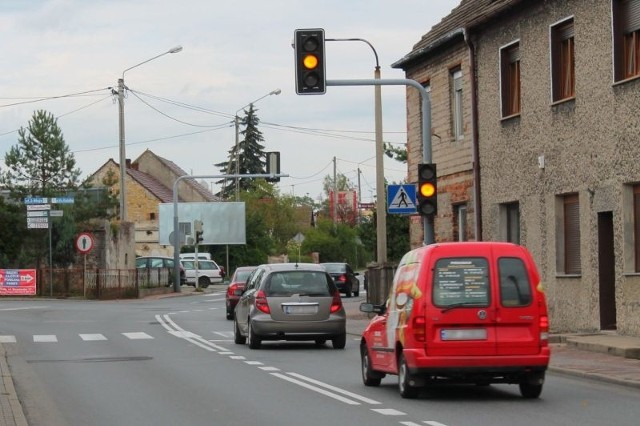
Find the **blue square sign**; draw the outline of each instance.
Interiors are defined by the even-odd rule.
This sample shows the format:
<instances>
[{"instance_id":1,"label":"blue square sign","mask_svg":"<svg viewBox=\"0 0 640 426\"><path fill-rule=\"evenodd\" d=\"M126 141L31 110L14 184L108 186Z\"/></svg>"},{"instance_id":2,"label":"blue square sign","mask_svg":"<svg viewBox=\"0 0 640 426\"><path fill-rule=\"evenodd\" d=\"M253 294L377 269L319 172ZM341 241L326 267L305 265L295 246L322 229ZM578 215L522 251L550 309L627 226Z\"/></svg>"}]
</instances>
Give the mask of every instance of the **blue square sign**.
<instances>
[{"instance_id":1,"label":"blue square sign","mask_svg":"<svg viewBox=\"0 0 640 426\"><path fill-rule=\"evenodd\" d=\"M387 210L389 214L413 214L417 213L416 184L403 184L401 185L388 185L387 190L387 199L388 201Z\"/></svg>"}]
</instances>

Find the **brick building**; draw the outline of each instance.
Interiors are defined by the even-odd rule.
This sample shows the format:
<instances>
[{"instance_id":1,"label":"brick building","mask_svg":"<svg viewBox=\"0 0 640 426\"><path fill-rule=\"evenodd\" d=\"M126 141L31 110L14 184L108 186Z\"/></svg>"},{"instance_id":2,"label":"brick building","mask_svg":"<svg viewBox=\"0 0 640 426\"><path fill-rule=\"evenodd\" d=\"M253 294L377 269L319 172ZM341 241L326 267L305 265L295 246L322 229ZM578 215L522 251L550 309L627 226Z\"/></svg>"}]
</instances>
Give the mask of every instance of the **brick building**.
<instances>
[{"instance_id":1,"label":"brick building","mask_svg":"<svg viewBox=\"0 0 640 426\"><path fill-rule=\"evenodd\" d=\"M442 131L439 123L454 122L446 99L436 100L434 76L456 65L452 55L458 46L462 64L463 92L469 94L468 104L472 151L477 159L474 187L479 188L478 239L512 241L527 246L535 256L548 297L552 325L555 330L572 331L617 330L620 334L640 335L640 143L640 127L637 112L640 108L640 0L465 0L438 24L397 65L406 70L407 76L432 85L434 134ZM410 156L419 151L420 129L414 110L417 103L411 90L407 90ZM434 163L448 162L448 157L434 144ZM440 211L436 220L436 239L444 240L437 223L442 220ZM409 162L409 173L415 175L415 159ZM458 142L448 138L451 149Z\"/></svg>"}]
</instances>

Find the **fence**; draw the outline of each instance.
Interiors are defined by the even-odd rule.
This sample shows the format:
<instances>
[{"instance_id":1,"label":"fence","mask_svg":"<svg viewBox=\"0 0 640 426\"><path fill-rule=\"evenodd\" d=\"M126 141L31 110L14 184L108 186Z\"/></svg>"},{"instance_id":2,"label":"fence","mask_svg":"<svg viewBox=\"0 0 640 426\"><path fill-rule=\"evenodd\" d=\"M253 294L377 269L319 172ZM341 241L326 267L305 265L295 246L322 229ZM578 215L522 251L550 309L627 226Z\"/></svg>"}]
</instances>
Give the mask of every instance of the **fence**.
<instances>
[{"instance_id":1,"label":"fence","mask_svg":"<svg viewBox=\"0 0 640 426\"><path fill-rule=\"evenodd\" d=\"M58 269L42 268L37 271L37 283L36 292L38 296L56 297L63 298L74 297L105 300L110 299L138 298L147 293L154 292L154 290L170 290L172 286L173 270L166 268L120 269L87 269L86 273L82 268L66 269Z\"/></svg>"}]
</instances>

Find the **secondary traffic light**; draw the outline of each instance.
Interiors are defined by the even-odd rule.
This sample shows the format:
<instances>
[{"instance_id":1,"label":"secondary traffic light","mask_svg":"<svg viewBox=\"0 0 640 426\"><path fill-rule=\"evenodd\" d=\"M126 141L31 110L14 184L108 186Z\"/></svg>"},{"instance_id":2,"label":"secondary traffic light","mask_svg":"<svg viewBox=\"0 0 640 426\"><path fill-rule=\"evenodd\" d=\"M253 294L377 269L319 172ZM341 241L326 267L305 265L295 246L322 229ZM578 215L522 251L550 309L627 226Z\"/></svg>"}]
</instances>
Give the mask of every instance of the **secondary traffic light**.
<instances>
[{"instance_id":1,"label":"secondary traffic light","mask_svg":"<svg viewBox=\"0 0 640 426\"><path fill-rule=\"evenodd\" d=\"M195 234L196 237L195 240L196 245L200 244L203 240L202 234L203 236L203 231L196 231Z\"/></svg>"},{"instance_id":2,"label":"secondary traffic light","mask_svg":"<svg viewBox=\"0 0 640 426\"><path fill-rule=\"evenodd\" d=\"M436 164L433 163L429 164L418 164L418 177L417 200L418 205L417 208L419 214L425 216L433 216L437 214L437 183Z\"/></svg>"},{"instance_id":3,"label":"secondary traffic light","mask_svg":"<svg viewBox=\"0 0 640 426\"><path fill-rule=\"evenodd\" d=\"M314 29L295 29L294 36L295 63L296 85L296 93L300 95L309 94L324 94L326 90L325 65L325 52L324 45L325 43L324 30L319 28Z\"/></svg>"}]
</instances>

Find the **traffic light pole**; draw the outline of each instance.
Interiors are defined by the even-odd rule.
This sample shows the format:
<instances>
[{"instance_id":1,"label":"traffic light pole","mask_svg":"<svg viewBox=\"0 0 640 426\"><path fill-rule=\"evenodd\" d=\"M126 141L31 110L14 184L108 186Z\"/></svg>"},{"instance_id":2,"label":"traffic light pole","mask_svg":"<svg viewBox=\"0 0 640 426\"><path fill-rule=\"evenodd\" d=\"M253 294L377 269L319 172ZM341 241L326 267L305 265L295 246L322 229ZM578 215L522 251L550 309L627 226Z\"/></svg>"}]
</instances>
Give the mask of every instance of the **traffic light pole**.
<instances>
[{"instance_id":1,"label":"traffic light pole","mask_svg":"<svg viewBox=\"0 0 640 426\"><path fill-rule=\"evenodd\" d=\"M326 86L363 86L402 85L415 87L419 92L421 96L422 114L422 119L423 163L432 163L431 130L431 108L429 96L427 91L421 84L414 80L408 79L354 79L352 80L326 80ZM424 239L424 245L435 243L433 220L425 216L423 217ZM377 174L384 174L384 170L378 169ZM378 203L384 203L384 200L378 200Z\"/></svg>"},{"instance_id":2,"label":"traffic light pole","mask_svg":"<svg viewBox=\"0 0 640 426\"><path fill-rule=\"evenodd\" d=\"M179 258L180 246L179 223L178 210L178 185L180 181L187 179L219 179L252 178L261 178L270 179L284 177L289 177L289 175L276 173L277 174L233 174L211 175L189 175L179 176L175 181L173 185L173 241L171 241L174 249L174 292L180 292L180 262ZM196 253L196 261L197 259L197 251Z\"/></svg>"}]
</instances>

